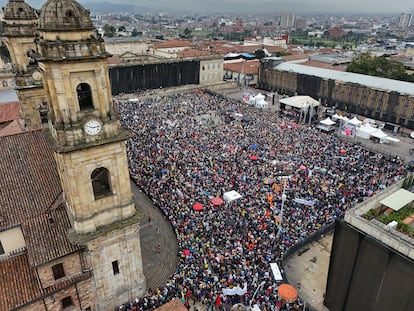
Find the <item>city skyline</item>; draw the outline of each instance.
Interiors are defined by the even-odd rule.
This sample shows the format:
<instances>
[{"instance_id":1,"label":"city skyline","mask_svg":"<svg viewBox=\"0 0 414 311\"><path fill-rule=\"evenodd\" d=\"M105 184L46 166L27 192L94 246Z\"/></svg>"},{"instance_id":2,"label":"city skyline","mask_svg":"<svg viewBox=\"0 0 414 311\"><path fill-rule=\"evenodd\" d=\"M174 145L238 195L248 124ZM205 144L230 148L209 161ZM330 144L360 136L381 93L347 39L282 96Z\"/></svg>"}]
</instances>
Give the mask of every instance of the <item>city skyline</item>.
<instances>
[{"instance_id":1,"label":"city skyline","mask_svg":"<svg viewBox=\"0 0 414 311\"><path fill-rule=\"evenodd\" d=\"M305 13L314 14L327 14L331 13L344 14L384 14L393 15L405 12L414 12L414 5L411 0L396 0L391 2L382 0L375 1L371 0L365 1L351 0L340 2L335 2L328 0L314 0L310 1L304 0L296 0L292 1L282 0L271 1L267 0L258 1L236 0L212 0L208 1L196 0L176 0L172 1L164 0L142 0L138 2L133 2L126 0L109 0L105 1L93 0L77 0L87 8L96 6L97 3L109 3L121 6L125 6L141 8L147 8L151 10L158 10L164 12L172 12L176 11L200 13L244 13L268 13L288 11L294 13L301 14ZM46 1L40 0L26 0L26 3L36 8L40 8ZM3 7L8 1L2 0Z\"/></svg>"}]
</instances>

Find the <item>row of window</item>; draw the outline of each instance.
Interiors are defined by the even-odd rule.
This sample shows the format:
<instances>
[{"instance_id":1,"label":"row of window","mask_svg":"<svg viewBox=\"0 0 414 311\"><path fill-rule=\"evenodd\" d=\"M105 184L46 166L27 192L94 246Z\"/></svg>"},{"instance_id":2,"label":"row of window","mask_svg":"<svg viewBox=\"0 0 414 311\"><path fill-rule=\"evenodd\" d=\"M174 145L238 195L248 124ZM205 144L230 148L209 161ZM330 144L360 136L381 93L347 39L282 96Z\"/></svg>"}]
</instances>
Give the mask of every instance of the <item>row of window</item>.
<instances>
[{"instance_id":1,"label":"row of window","mask_svg":"<svg viewBox=\"0 0 414 311\"><path fill-rule=\"evenodd\" d=\"M203 71L206 70L206 66L207 68L207 70L213 69L212 70L216 69L220 69L220 63L213 63L211 64L203 65L202 68Z\"/></svg>"},{"instance_id":2,"label":"row of window","mask_svg":"<svg viewBox=\"0 0 414 311\"><path fill-rule=\"evenodd\" d=\"M52 265L52 270L55 281L56 280L60 279L66 276L64 268L62 263L60 263L53 266ZM118 260L116 260L112 262L113 274L116 275L120 273L119 265Z\"/></svg>"},{"instance_id":3,"label":"row of window","mask_svg":"<svg viewBox=\"0 0 414 311\"><path fill-rule=\"evenodd\" d=\"M218 73L214 73L210 74L202 74L201 77L201 81L211 80L215 80L216 81L220 80L220 74Z\"/></svg>"}]
</instances>

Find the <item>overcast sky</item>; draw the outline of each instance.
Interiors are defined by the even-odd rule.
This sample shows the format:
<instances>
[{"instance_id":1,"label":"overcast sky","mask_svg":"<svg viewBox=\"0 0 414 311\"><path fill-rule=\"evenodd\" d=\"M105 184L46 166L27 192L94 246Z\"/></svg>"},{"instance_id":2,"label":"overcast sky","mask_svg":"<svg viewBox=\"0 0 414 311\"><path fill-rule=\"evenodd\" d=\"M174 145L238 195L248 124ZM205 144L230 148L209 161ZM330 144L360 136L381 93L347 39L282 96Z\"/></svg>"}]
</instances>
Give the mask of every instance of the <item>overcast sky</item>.
<instances>
[{"instance_id":1,"label":"overcast sky","mask_svg":"<svg viewBox=\"0 0 414 311\"><path fill-rule=\"evenodd\" d=\"M132 5L154 9L167 12L181 10L185 10L193 12L202 12L209 13L214 12L237 13L239 12L244 13L248 12L257 13L267 13L289 11L295 13L352 13L375 14L379 13L384 14L398 14L404 12L413 12L414 8L414 0L313 0L105 0L108 2ZM46 2L41 0L26 0L26 2L36 8L40 8L42 4ZM77 0L88 9L88 4L95 2L101 2L98 0ZM7 0L0 0L0 3L5 4Z\"/></svg>"}]
</instances>

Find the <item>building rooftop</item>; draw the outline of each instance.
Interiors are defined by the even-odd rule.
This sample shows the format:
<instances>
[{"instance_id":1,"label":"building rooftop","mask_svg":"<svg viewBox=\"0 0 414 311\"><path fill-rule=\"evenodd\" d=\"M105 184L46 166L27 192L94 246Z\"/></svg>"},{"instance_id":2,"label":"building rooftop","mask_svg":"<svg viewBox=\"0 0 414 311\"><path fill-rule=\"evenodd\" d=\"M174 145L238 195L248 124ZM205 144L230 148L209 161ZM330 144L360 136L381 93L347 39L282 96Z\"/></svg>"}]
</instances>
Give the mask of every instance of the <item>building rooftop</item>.
<instances>
[{"instance_id":1,"label":"building rooftop","mask_svg":"<svg viewBox=\"0 0 414 311\"><path fill-rule=\"evenodd\" d=\"M30 218L35 218L51 206L62 192L58 173L52 150L44 135L41 130L9 136L1 137L0 142L0 177L0 215L0 231L21 225L25 221Z\"/></svg>"},{"instance_id":2,"label":"building rooftop","mask_svg":"<svg viewBox=\"0 0 414 311\"><path fill-rule=\"evenodd\" d=\"M33 300L42 294L42 291L37 280L36 271L29 266L27 254L23 253L12 257L7 260L0 260L0 271L1 275L0 280L0 311L7 311L23 305Z\"/></svg>"},{"instance_id":3,"label":"building rooftop","mask_svg":"<svg viewBox=\"0 0 414 311\"><path fill-rule=\"evenodd\" d=\"M286 71L309 75L323 78L324 79L330 79L350 83L357 83L375 89L381 90L414 96L414 83L382 78L359 74L319 68L289 62L285 62L276 66L274 69L281 71Z\"/></svg>"},{"instance_id":4,"label":"building rooftop","mask_svg":"<svg viewBox=\"0 0 414 311\"><path fill-rule=\"evenodd\" d=\"M223 66L223 69L226 70L234 72L242 73L247 74L258 74L259 70L259 66L260 64L259 60L248 60L250 61L245 61L229 63L225 63Z\"/></svg>"},{"instance_id":5,"label":"building rooftop","mask_svg":"<svg viewBox=\"0 0 414 311\"><path fill-rule=\"evenodd\" d=\"M408 207L412 206L413 195L400 196L401 200L397 199L400 203L396 202L395 193L399 193L402 188L404 181L400 180L394 185L385 189L378 194L358 204L353 208L347 211L345 215L345 221L359 230L363 232L405 256L413 260L414 260L414 239L398 227L390 226L390 223L385 223L380 221L378 216L382 215L386 216L390 213L397 212L399 211L392 211L387 204L392 201L392 205L395 206L403 204ZM408 217L403 216L401 222L404 222L405 218L411 218L410 214ZM411 223L405 225L414 226L414 218Z\"/></svg>"}]
</instances>

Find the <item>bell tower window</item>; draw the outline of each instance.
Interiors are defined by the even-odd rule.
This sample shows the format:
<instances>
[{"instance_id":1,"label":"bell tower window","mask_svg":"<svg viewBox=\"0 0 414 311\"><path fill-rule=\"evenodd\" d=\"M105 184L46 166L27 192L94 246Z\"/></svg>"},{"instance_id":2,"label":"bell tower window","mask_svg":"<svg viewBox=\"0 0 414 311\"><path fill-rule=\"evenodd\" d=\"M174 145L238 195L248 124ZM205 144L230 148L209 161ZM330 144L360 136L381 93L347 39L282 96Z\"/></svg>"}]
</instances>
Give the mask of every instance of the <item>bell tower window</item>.
<instances>
[{"instance_id":1,"label":"bell tower window","mask_svg":"<svg viewBox=\"0 0 414 311\"><path fill-rule=\"evenodd\" d=\"M94 109L92 98L92 93L89 84L85 83L80 83L77 87L77 92L78 100L81 112L83 110Z\"/></svg>"},{"instance_id":2,"label":"bell tower window","mask_svg":"<svg viewBox=\"0 0 414 311\"><path fill-rule=\"evenodd\" d=\"M96 169L92 172L91 177L92 184L95 200L112 194L110 182L110 178L109 171L105 168L101 167Z\"/></svg>"}]
</instances>

